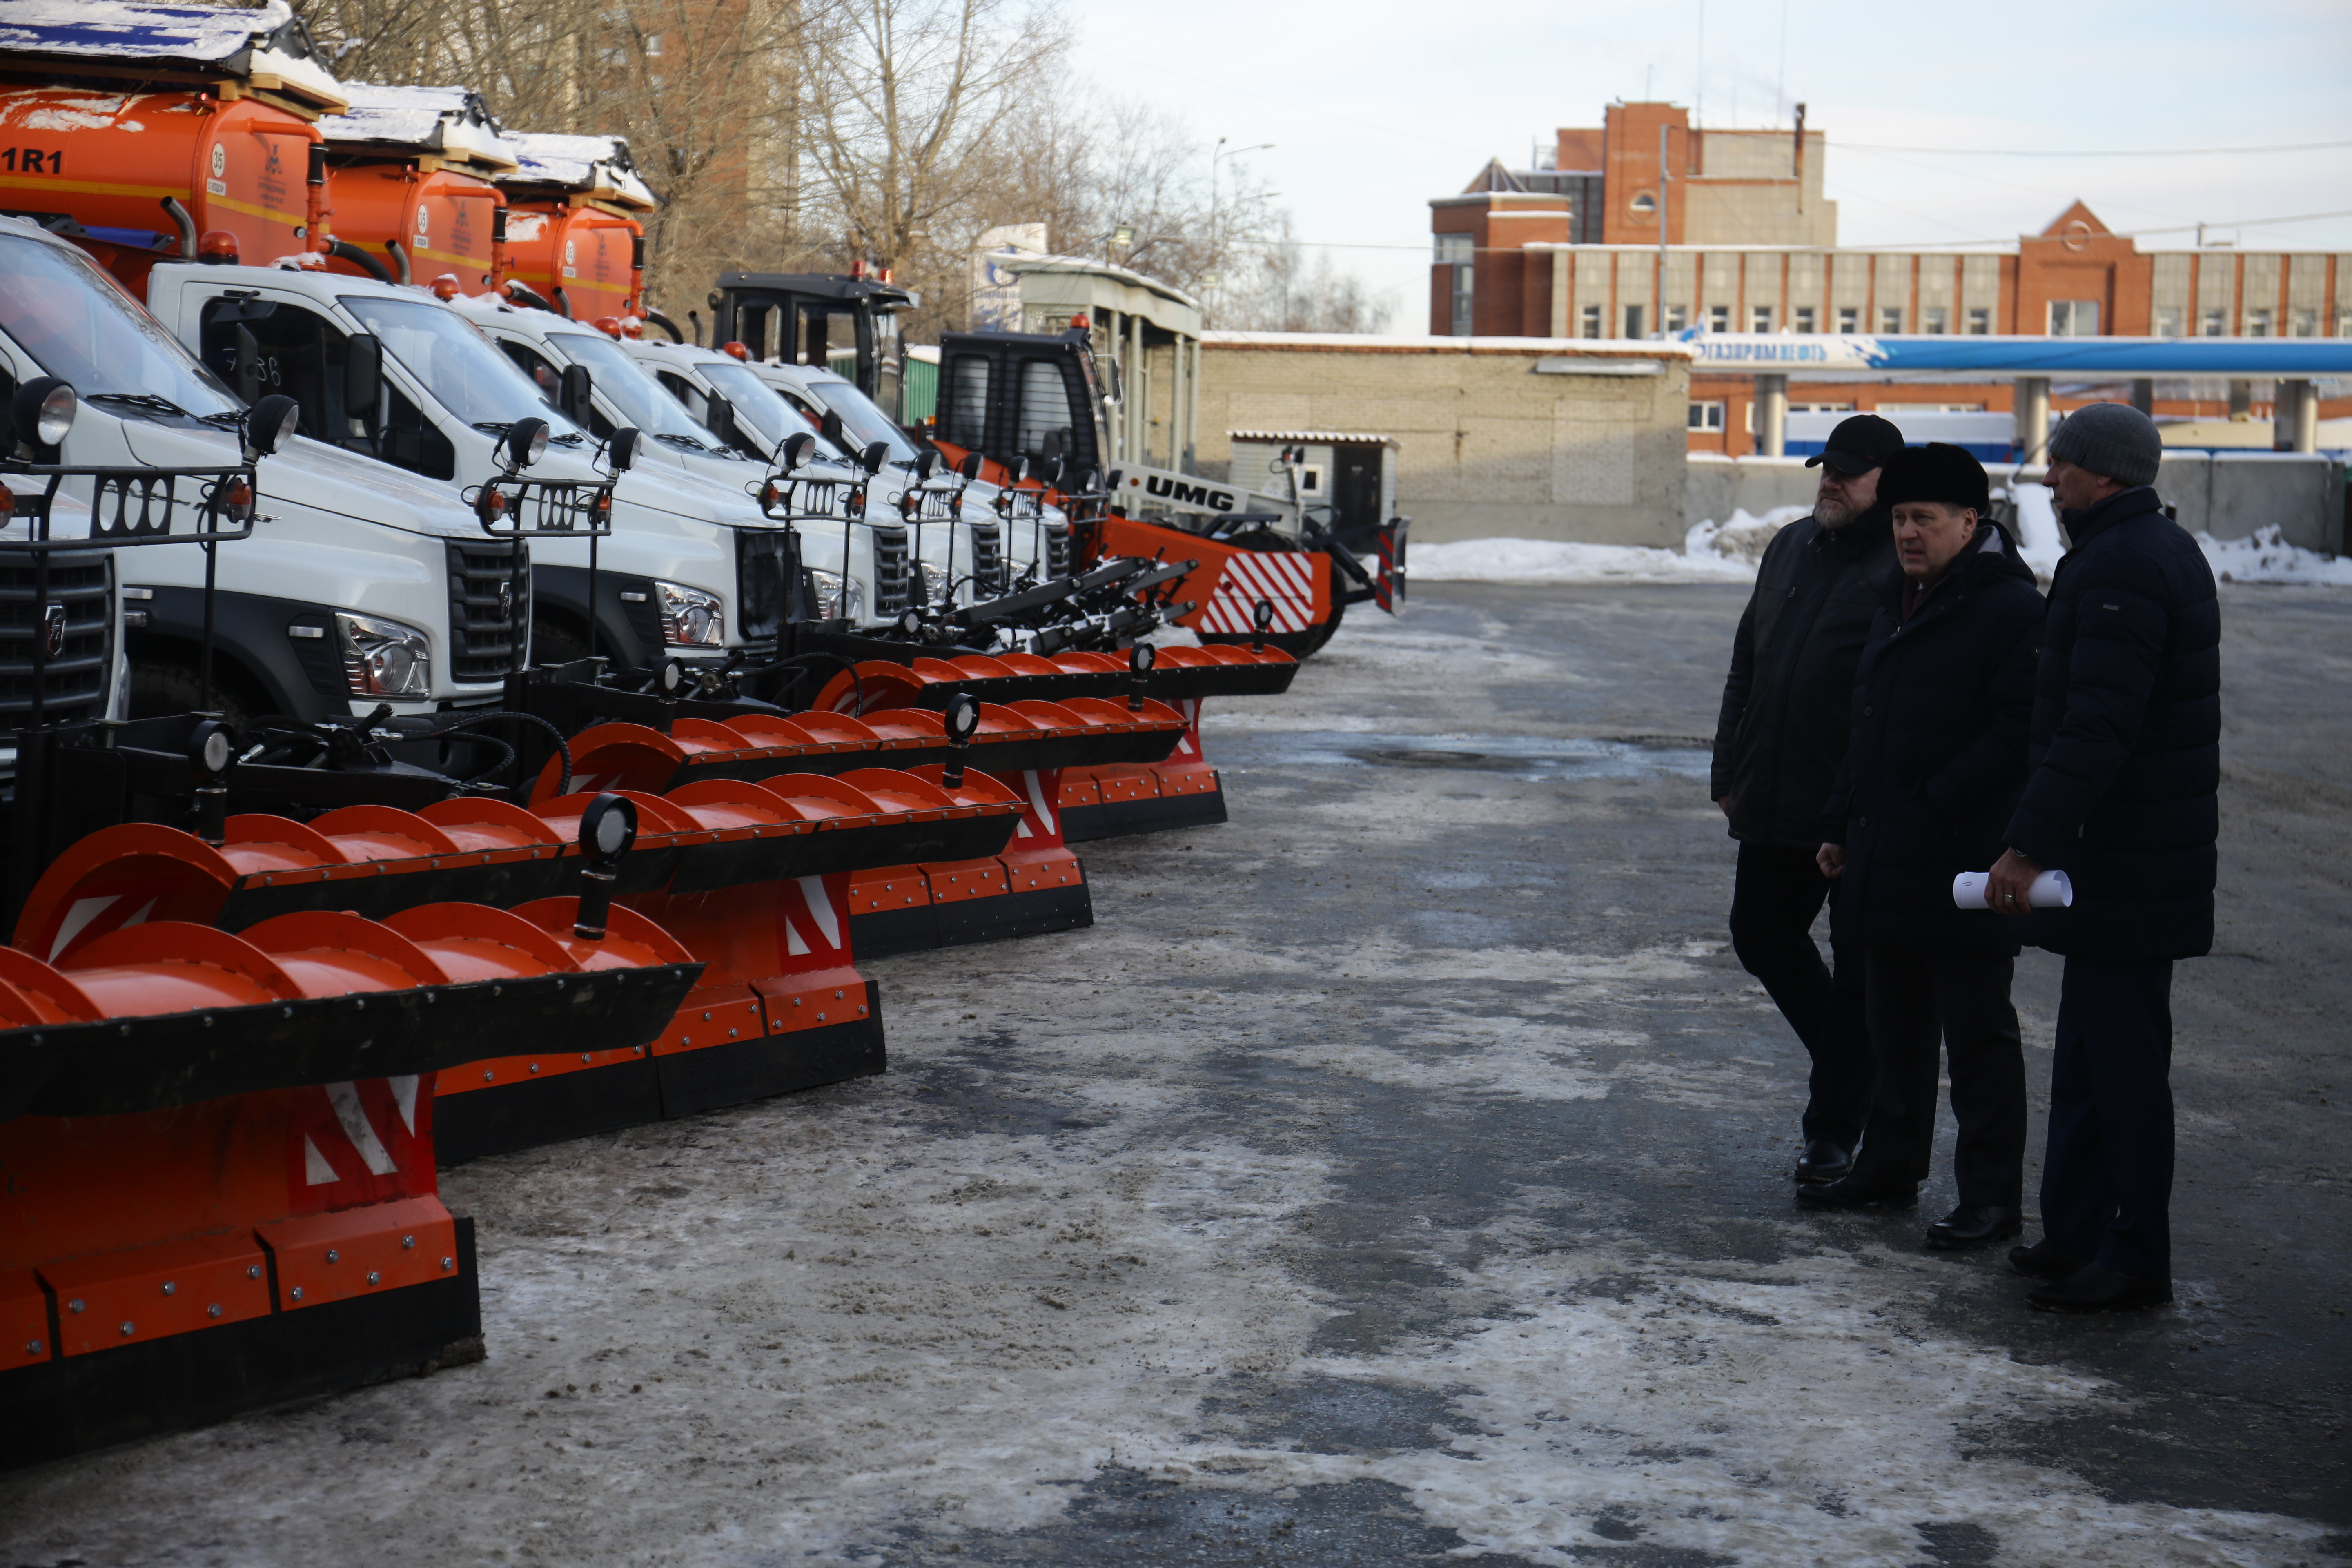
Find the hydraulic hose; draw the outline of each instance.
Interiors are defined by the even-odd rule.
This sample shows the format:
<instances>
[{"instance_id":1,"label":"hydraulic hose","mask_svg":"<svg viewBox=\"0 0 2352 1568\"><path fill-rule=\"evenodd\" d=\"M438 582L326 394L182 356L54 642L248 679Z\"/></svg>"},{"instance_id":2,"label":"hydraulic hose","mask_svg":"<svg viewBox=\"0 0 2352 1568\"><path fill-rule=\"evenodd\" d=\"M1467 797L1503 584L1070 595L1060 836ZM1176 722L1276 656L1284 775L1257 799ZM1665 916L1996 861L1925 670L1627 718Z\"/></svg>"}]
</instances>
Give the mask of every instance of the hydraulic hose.
<instances>
[{"instance_id":1,"label":"hydraulic hose","mask_svg":"<svg viewBox=\"0 0 2352 1568\"><path fill-rule=\"evenodd\" d=\"M347 241L338 238L331 238L328 243L328 254L359 267L378 281L389 284L394 281L390 272L370 254Z\"/></svg>"}]
</instances>

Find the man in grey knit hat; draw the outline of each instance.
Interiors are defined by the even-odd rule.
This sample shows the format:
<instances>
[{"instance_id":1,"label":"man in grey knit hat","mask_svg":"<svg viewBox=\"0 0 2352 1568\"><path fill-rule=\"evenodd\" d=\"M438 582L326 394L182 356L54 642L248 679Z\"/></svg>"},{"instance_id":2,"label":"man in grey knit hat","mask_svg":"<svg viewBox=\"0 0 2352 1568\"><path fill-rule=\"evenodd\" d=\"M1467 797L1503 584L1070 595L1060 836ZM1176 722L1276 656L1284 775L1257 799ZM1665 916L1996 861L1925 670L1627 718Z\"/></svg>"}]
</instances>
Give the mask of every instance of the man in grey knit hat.
<instances>
[{"instance_id":1,"label":"man in grey knit hat","mask_svg":"<svg viewBox=\"0 0 2352 1568\"><path fill-rule=\"evenodd\" d=\"M2165 515L2153 488L2163 449L2154 423L2128 405L2093 404L2069 416L2050 439L2048 479L2070 542L2048 595L2029 743L2027 784L1989 879L1988 902L1998 912L2017 914L2020 938L2065 956L2041 1199L2044 1239L2010 1253L2013 1267L2039 1281L2028 1300L2042 1310L2089 1313L2153 1307L2171 1300L2168 1215L2173 1161L2169 991L2173 961L2208 953L2213 937L2218 824L2219 610L2213 576L2198 543ZM2026 910L2032 879L2051 868L2067 870L2074 891L2071 908Z\"/></svg>"}]
</instances>

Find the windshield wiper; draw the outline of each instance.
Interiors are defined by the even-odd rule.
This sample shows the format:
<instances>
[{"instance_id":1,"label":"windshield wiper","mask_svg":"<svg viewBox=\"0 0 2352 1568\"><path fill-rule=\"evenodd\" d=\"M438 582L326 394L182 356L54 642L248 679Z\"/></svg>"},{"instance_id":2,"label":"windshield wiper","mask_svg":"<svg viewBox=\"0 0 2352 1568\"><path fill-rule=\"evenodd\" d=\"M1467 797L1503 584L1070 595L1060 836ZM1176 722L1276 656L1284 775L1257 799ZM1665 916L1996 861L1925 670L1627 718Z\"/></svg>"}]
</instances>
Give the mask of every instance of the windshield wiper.
<instances>
[{"instance_id":1,"label":"windshield wiper","mask_svg":"<svg viewBox=\"0 0 2352 1568\"><path fill-rule=\"evenodd\" d=\"M688 450L704 453L716 453L719 449L702 443L689 437L666 433L656 433L656 438L670 445Z\"/></svg>"},{"instance_id":2,"label":"windshield wiper","mask_svg":"<svg viewBox=\"0 0 2352 1568\"><path fill-rule=\"evenodd\" d=\"M100 393L88 395L87 401L106 404L121 404L158 413L183 417L194 417L186 410L167 399L155 395L143 393Z\"/></svg>"}]
</instances>

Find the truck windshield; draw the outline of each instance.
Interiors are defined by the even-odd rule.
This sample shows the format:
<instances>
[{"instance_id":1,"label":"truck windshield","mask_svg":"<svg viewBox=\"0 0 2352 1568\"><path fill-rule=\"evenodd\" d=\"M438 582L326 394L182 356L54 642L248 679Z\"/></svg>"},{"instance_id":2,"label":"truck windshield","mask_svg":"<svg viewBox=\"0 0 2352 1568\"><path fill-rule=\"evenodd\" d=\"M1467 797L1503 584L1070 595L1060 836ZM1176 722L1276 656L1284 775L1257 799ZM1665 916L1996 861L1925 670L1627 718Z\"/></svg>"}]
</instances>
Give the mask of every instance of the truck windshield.
<instances>
[{"instance_id":1,"label":"truck windshield","mask_svg":"<svg viewBox=\"0 0 2352 1568\"><path fill-rule=\"evenodd\" d=\"M84 399L141 399L116 411L175 412L195 418L240 413L244 406L226 386L91 263L75 252L29 237L0 236L0 326L47 374L70 382Z\"/></svg>"},{"instance_id":2,"label":"truck windshield","mask_svg":"<svg viewBox=\"0 0 2352 1568\"><path fill-rule=\"evenodd\" d=\"M709 434L673 396L636 365L614 341L601 335L581 332L550 333L547 341L563 354L590 369L595 390L620 413L624 424L635 426L646 436L689 443L700 449L717 451L709 442Z\"/></svg>"},{"instance_id":3,"label":"truck windshield","mask_svg":"<svg viewBox=\"0 0 2352 1568\"><path fill-rule=\"evenodd\" d=\"M346 295L340 301L455 417L469 426L501 426L529 416L545 419L554 438L579 437L578 427L542 396L539 388L471 323L455 310L434 302Z\"/></svg>"},{"instance_id":4,"label":"truck windshield","mask_svg":"<svg viewBox=\"0 0 2352 1568\"><path fill-rule=\"evenodd\" d=\"M869 399L850 382L813 378L808 384L811 394L837 414L860 447L877 441L886 443L893 463L909 463L917 460L917 450L906 435Z\"/></svg>"},{"instance_id":5,"label":"truck windshield","mask_svg":"<svg viewBox=\"0 0 2352 1568\"><path fill-rule=\"evenodd\" d=\"M704 363L698 367L710 384L731 402L745 423L756 430L766 444L772 447L788 435L810 428L807 420L777 391L740 363ZM816 457L838 461L844 456L818 436Z\"/></svg>"}]
</instances>

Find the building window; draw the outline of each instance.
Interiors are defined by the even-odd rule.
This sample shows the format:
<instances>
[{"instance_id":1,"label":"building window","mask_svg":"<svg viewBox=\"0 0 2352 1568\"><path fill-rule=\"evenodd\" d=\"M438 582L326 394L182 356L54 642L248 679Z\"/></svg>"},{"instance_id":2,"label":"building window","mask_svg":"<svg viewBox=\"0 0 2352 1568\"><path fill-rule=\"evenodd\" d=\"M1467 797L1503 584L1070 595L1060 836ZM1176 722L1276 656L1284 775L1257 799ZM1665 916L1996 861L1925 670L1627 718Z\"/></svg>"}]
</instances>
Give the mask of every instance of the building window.
<instances>
[{"instance_id":1,"label":"building window","mask_svg":"<svg viewBox=\"0 0 2352 1568\"><path fill-rule=\"evenodd\" d=\"M1707 309L1707 331L1714 332L1727 332L1730 331L1730 307L1718 305Z\"/></svg>"},{"instance_id":2,"label":"building window","mask_svg":"<svg viewBox=\"0 0 2352 1568\"><path fill-rule=\"evenodd\" d=\"M2204 310L2200 316L2200 335L2211 338L2227 336L2227 324L2226 310L2220 308Z\"/></svg>"},{"instance_id":3,"label":"building window","mask_svg":"<svg viewBox=\"0 0 2352 1568\"><path fill-rule=\"evenodd\" d=\"M2292 311L2290 317L2290 334L2297 338L2313 338L2317 336L2317 310L2309 309L2299 309Z\"/></svg>"},{"instance_id":4,"label":"building window","mask_svg":"<svg viewBox=\"0 0 2352 1568\"><path fill-rule=\"evenodd\" d=\"M1657 210L1657 203L1654 194L1645 191L1637 194L1633 196L1630 205L1633 212L1643 214L1654 214Z\"/></svg>"},{"instance_id":5,"label":"building window","mask_svg":"<svg viewBox=\"0 0 2352 1568\"><path fill-rule=\"evenodd\" d=\"M2339 311L2336 321L2336 336L2340 339L2352 338L2352 311Z\"/></svg>"},{"instance_id":6,"label":"building window","mask_svg":"<svg viewBox=\"0 0 2352 1568\"><path fill-rule=\"evenodd\" d=\"M1841 307L1836 313L1837 331L1842 334L1852 335L1859 331L1859 309L1854 307Z\"/></svg>"},{"instance_id":7,"label":"building window","mask_svg":"<svg viewBox=\"0 0 2352 1568\"><path fill-rule=\"evenodd\" d=\"M1580 319L1580 334L1583 338L1598 340L1602 336L1602 307L1596 304L1589 304L1581 307Z\"/></svg>"},{"instance_id":8,"label":"building window","mask_svg":"<svg viewBox=\"0 0 2352 1568\"><path fill-rule=\"evenodd\" d=\"M2153 323L2155 335L2161 338L2177 339L2182 335L2183 324L2183 310L2178 307L2158 307L2153 313Z\"/></svg>"},{"instance_id":9,"label":"building window","mask_svg":"<svg viewBox=\"0 0 2352 1568\"><path fill-rule=\"evenodd\" d=\"M2247 311L2244 335L2250 338L2267 338L2273 336L2273 310L2266 309L2254 309Z\"/></svg>"},{"instance_id":10,"label":"building window","mask_svg":"<svg viewBox=\"0 0 2352 1568\"><path fill-rule=\"evenodd\" d=\"M1696 432L1720 433L1725 429L1726 405L1722 401L1691 402L1687 407L1687 429Z\"/></svg>"},{"instance_id":11,"label":"building window","mask_svg":"<svg viewBox=\"0 0 2352 1568\"><path fill-rule=\"evenodd\" d=\"M1772 307L1762 305L1751 307L1749 331L1759 334L1768 333L1772 331Z\"/></svg>"},{"instance_id":12,"label":"building window","mask_svg":"<svg viewBox=\"0 0 2352 1568\"><path fill-rule=\"evenodd\" d=\"M1967 312L1967 335L1990 335L1990 312L1989 308L1969 308Z\"/></svg>"},{"instance_id":13,"label":"building window","mask_svg":"<svg viewBox=\"0 0 2352 1568\"><path fill-rule=\"evenodd\" d=\"M1467 337L1474 334L1473 304L1474 267L1468 261L1455 263L1453 268L1451 303L1452 335Z\"/></svg>"},{"instance_id":14,"label":"building window","mask_svg":"<svg viewBox=\"0 0 2352 1568\"><path fill-rule=\"evenodd\" d=\"M1919 330L1923 333L1932 335L1942 335L1948 332L1948 312L1945 307L1922 307L1920 313Z\"/></svg>"},{"instance_id":15,"label":"building window","mask_svg":"<svg viewBox=\"0 0 2352 1568\"><path fill-rule=\"evenodd\" d=\"M1669 332L1676 332L1685 330L1688 324L1687 308L1681 305L1667 307L1665 314L1665 330Z\"/></svg>"},{"instance_id":16,"label":"building window","mask_svg":"<svg viewBox=\"0 0 2352 1568\"><path fill-rule=\"evenodd\" d=\"M1901 307L1888 306L1881 309L1879 331L1888 334L1898 334L1902 332L1904 322L1904 312Z\"/></svg>"},{"instance_id":17,"label":"building window","mask_svg":"<svg viewBox=\"0 0 2352 1568\"><path fill-rule=\"evenodd\" d=\"M1468 234L1438 234L1433 237L1435 245L1434 260L1437 265L1467 264L1473 261L1474 237Z\"/></svg>"},{"instance_id":18,"label":"building window","mask_svg":"<svg viewBox=\"0 0 2352 1568\"><path fill-rule=\"evenodd\" d=\"M2100 334L2100 311L2097 300L2049 300L2047 333L2053 336L2095 336Z\"/></svg>"},{"instance_id":19,"label":"building window","mask_svg":"<svg viewBox=\"0 0 2352 1568\"><path fill-rule=\"evenodd\" d=\"M1644 337L1644 308L1640 305L1629 305L1624 308L1624 328L1623 336L1627 339L1639 339Z\"/></svg>"},{"instance_id":20,"label":"building window","mask_svg":"<svg viewBox=\"0 0 2352 1568\"><path fill-rule=\"evenodd\" d=\"M1817 331L1815 308L1809 306L1800 306L1793 309L1793 331L1802 334L1811 334Z\"/></svg>"}]
</instances>

